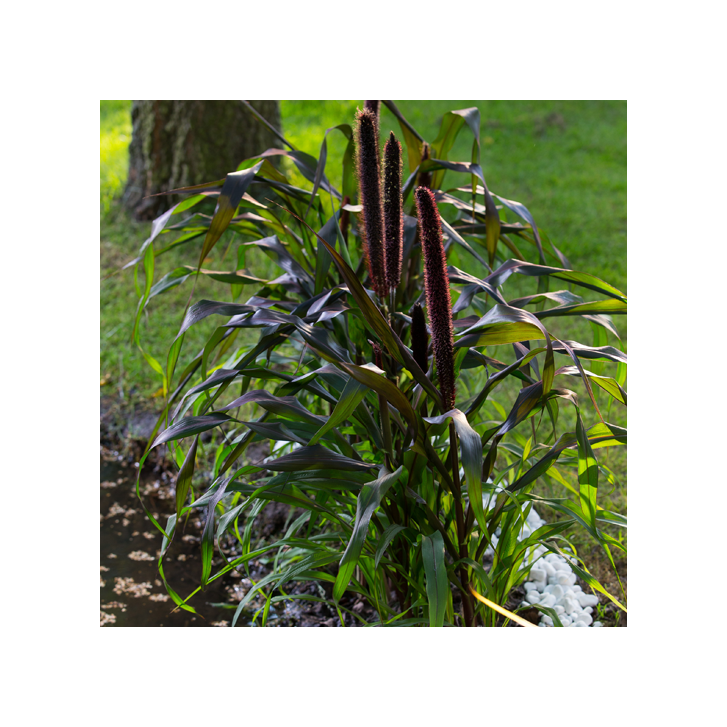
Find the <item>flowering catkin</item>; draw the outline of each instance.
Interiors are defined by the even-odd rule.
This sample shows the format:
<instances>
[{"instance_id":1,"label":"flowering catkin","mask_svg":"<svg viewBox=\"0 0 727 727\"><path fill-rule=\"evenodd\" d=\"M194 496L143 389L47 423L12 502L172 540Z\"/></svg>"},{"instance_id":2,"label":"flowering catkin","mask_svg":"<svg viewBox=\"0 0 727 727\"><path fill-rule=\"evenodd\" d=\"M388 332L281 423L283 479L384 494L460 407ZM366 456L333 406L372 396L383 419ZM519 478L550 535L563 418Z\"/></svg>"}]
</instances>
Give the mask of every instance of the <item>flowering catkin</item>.
<instances>
[{"instance_id":1,"label":"flowering catkin","mask_svg":"<svg viewBox=\"0 0 727 727\"><path fill-rule=\"evenodd\" d=\"M380 116L380 100L365 100L364 104L364 108L371 110L375 114L376 118L378 124Z\"/></svg>"},{"instance_id":2,"label":"flowering catkin","mask_svg":"<svg viewBox=\"0 0 727 727\"><path fill-rule=\"evenodd\" d=\"M372 286L380 298L384 297L386 289L385 284L385 269L383 245L383 213L380 183L380 166L378 152L378 126L376 115L369 109L364 108L356 113L356 131L357 171L359 186L359 201L363 205L364 237L364 252L367 262Z\"/></svg>"},{"instance_id":3,"label":"flowering catkin","mask_svg":"<svg viewBox=\"0 0 727 727\"><path fill-rule=\"evenodd\" d=\"M428 360L427 356L428 340L428 335L424 313L421 305L417 303L413 308L411 312L411 343L413 358L425 374L428 369Z\"/></svg>"},{"instance_id":4,"label":"flowering catkin","mask_svg":"<svg viewBox=\"0 0 727 727\"><path fill-rule=\"evenodd\" d=\"M432 340L439 381L440 391L446 407L450 409L455 407L455 389L453 343L453 327L451 313L451 304L446 257L443 244L440 217L433 193L425 187L418 187L415 193L418 214L419 232L424 258L425 286L428 312L432 336Z\"/></svg>"},{"instance_id":5,"label":"flowering catkin","mask_svg":"<svg viewBox=\"0 0 727 727\"><path fill-rule=\"evenodd\" d=\"M401 146L392 131L384 149L384 229L385 251L385 271L386 283L389 289L396 289L400 283L403 242L403 225L401 184L402 162Z\"/></svg>"}]
</instances>

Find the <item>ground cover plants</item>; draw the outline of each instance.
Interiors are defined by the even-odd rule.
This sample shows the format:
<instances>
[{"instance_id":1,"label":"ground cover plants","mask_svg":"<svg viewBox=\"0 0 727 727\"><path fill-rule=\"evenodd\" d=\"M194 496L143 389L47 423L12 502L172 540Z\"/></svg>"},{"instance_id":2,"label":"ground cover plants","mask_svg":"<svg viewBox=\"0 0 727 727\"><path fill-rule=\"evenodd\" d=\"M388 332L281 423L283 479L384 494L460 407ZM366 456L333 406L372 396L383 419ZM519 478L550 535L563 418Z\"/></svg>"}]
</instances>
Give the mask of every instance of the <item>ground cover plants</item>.
<instances>
[{"instance_id":1,"label":"ground cover plants","mask_svg":"<svg viewBox=\"0 0 727 727\"><path fill-rule=\"evenodd\" d=\"M599 486L616 480L602 453L626 443L626 430L610 417L625 405L626 356L613 317L626 315L626 297L617 287L584 270L574 270L524 205L489 189L481 164L480 112L476 107L444 113L438 134L426 141L392 102L372 102L327 131L316 159L280 136L280 149L265 150L220 180L179 192L184 198L156 221L133 263L139 300L132 337L158 378L164 407L147 451L164 445L178 466L175 515L161 523L146 509L163 539L157 568L177 607L193 611L196 593L233 568L244 569L255 559L268 558L271 567L238 604L232 624L259 593L264 599L256 619L263 626L278 603L297 598L324 601L366 625L493 625L519 619L504 607L513 588L526 580L538 545L567 556L583 582L624 608L589 572L568 534L578 529L599 545L609 563L624 550L625 517L599 505ZM164 554L188 517L201 512L204 518L200 588L183 594L164 575ZM142 332L148 302L184 284L190 288L189 305L179 311L180 329L170 332L167 360L158 360L146 350ZM292 507L285 537L254 550L250 534L256 517L272 501ZM546 507L559 517L519 540L529 509ZM197 299L196 285L207 278L229 286L226 298ZM187 253L190 261L159 277L154 275L159 257ZM367 620L343 605L351 592L368 604L377 617ZM323 584L320 595L290 593L290 584L305 579ZM248 268L247 262L262 251L278 269L272 274ZM223 240L228 268L211 270L205 261ZM191 333L206 323L210 332L198 349L184 345ZM245 452L257 441L269 442L268 457L250 461ZM196 471L202 448L215 450L209 473ZM450 159L456 139L468 138L468 159ZM382 103L398 126L380 133ZM342 155L328 156L328 137L343 139ZM565 334L572 319L581 338ZM270 164L278 156L289 160L289 166ZM333 166L339 185L326 175ZM223 563L212 572L215 554Z\"/></svg>"}]
</instances>

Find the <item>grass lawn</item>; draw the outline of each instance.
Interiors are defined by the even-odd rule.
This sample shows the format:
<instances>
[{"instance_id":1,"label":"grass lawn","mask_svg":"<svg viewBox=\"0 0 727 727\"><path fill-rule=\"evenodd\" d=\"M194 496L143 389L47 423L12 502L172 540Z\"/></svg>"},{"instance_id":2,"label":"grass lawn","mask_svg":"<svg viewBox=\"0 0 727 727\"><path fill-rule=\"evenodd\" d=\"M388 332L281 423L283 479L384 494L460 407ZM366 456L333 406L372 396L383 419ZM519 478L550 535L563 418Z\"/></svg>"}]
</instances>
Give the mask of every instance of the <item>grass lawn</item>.
<instances>
[{"instance_id":1,"label":"grass lawn","mask_svg":"<svg viewBox=\"0 0 727 727\"><path fill-rule=\"evenodd\" d=\"M401 101L396 104L412 125L428 140L436 138L443 113L476 105L481 113L481 162L490 190L522 203L530 210L538 225L568 257L574 269L594 273L626 293L626 102L525 101L521 102L470 101ZM134 223L115 201L125 182L130 134L130 101L101 101L101 277L101 392L123 391L125 396L145 398L157 392L161 383L129 340L137 302L131 270L114 273L133 257L148 234L150 223ZM352 123L355 110L362 101L282 101L281 106L284 134L296 147L318 157L324 130L341 123ZM142 339L148 351L163 363L169 343L179 326L182 311L192 289L189 282L151 301L143 320ZM623 483L600 503L625 512L626 447L609 450L608 462ZM333 131L328 137L328 176L335 185L341 181L340 159L346 144L341 134ZM550 325L557 334L586 343L591 343L590 323L563 318ZM206 278L198 279L193 299L228 297L228 288ZM189 261L190 251L182 248L160 258L155 278ZM199 351L215 324L209 319L189 332L185 349ZM463 128L448 158L470 160L472 138ZM247 266L261 277L272 274L272 264L257 250L248 255ZM224 236L213 253L212 269L229 269L230 258L222 259L228 243ZM392 114L382 104L381 131L401 131ZM457 251L449 262L480 276L483 272ZM614 407L608 420L625 426L625 407ZM443 188L462 186L464 177L449 172ZM625 320L617 318L616 323L626 341ZM571 387L585 397L578 381ZM310 185L299 177L295 182L310 189ZM518 291L508 282L509 295ZM250 332L251 342L258 334Z\"/></svg>"}]
</instances>

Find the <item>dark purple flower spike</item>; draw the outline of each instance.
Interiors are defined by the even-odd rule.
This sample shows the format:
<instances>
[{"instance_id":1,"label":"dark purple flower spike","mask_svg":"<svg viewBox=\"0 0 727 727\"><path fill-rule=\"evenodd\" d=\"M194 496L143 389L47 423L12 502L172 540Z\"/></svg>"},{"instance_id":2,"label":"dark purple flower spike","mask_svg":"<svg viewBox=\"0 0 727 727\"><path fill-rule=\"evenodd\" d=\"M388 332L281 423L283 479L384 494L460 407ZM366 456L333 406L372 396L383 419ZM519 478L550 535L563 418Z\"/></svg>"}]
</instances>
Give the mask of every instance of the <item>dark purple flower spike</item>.
<instances>
[{"instance_id":1,"label":"dark purple flower spike","mask_svg":"<svg viewBox=\"0 0 727 727\"><path fill-rule=\"evenodd\" d=\"M380 100L366 100L364 103L364 108L370 110L374 113L376 117L377 123L379 122L380 114Z\"/></svg>"},{"instance_id":2,"label":"dark purple flower spike","mask_svg":"<svg viewBox=\"0 0 727 727\"><path fill-rule=\"evenodd\" d=\"M392 131L384 149L384 229L385 251L385 270L386 284L390 290L395 290L399 286L401 272L403 241L403 223L401 185L402 163L402 153L401 146Z\"/></svg>"},{"instance_id":3,"label":"dark purple flower spike","mask_svg":"<svg viewBox=\"0 0 727 727\"><path fill-rule=\"evenodd\" d=\"M418 187L415 193L418 214L419 232L424 258L425 285L427 306L440 389L446 408L451 409L455 407L455 388L453 342L453 328L451 312L451 301L447 271L447 263L443 243L440 217L433 193L428 188Z\"/></svg>"},{"instance_id":4,"label":"dark purple flower spike","mask_svg":"<svg viewBox=\"0 0 727 727\"><path fill-rule=\"evenodd\" d=\"M358 182L359 182L359 202L363 205L364 237L364 252L367 262L372 286L382 300L386 291L383 240L383 211L380 180L380 166L378 154L378 125L376 115L369 109L357 110L355 134Z\"/></svg>"}]
</instances>

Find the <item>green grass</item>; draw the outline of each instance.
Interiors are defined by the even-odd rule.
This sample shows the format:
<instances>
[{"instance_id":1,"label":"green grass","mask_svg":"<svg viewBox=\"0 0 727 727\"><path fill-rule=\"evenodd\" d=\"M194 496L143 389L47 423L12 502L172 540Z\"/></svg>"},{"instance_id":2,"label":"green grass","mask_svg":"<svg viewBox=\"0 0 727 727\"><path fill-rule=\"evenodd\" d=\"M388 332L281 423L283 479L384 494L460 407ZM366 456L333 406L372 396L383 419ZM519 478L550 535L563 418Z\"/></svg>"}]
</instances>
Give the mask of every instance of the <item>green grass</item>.
<instances>
[{"instance_id":1,"label":"green grass","mask_svg":"<svg viewBox=\"0 0 727 727\"><path fill-rule=\"evenodd\" d=\"M135 257L140 245L148 235L149 223L137 223L114 204L101 219L101 275L108 276L101 284L101 369L102 393L110 387L143 399L157 393L161 386L161 379L148 365L137 348L130 341L138 300L131 269L118 273L119 268ZM200 275L195 285L192 279L151 300L142 318L141 341L145 350L163 364L170 344L180 327L184 310L194 286L193 302L202 299L229 300L229 287ZM204 345L215 328L215 320L208 319L195 326L186 334L182 361L196 354ZM154 279L158 280L166 273L189 262L189 248L179 247L158 259ZM267 280L274 276L272 263L258 250L250 250L247 256L247 265ZM231 260L231 254L227 249L231 235L224 233L209 265L213 269L225 269L225 260ZM251 343L257 340L257 332L241 331L237 341ZM143 269L138 275L143 286Z\"/></svg>"},{"instance_id":2,"label":"green grass","mask_svg":"<svg viewBox=\"0 0 727 727\"><path fill-rule=\"evenodd\" d=\"M100 191L102 211L108 212L114 198L122 192L126 180L128 168L128 146L130 142L132 130L130 117L131 101L101 101L100 126Z\"/></svg>"}]
</instances>

